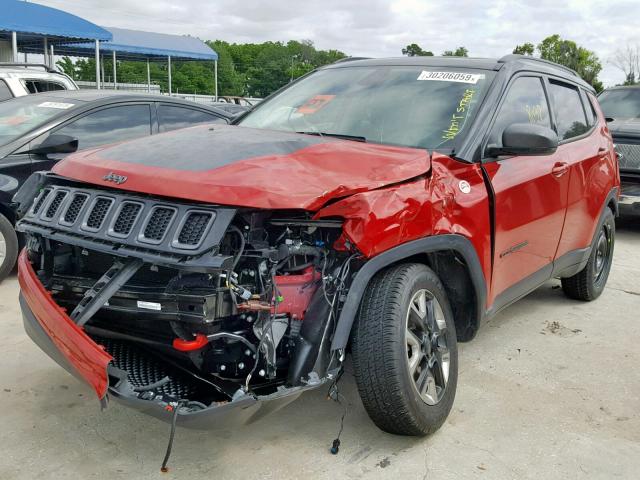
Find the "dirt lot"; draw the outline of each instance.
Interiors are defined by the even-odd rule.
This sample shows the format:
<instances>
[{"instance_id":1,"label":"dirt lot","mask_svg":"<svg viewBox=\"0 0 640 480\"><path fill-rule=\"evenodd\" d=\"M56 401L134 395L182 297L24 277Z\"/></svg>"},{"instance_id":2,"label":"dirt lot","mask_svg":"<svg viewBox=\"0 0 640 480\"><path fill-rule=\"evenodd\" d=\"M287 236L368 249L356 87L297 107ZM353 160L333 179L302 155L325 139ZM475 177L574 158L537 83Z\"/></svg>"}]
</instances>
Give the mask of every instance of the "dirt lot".
<instances>
[{"instance_id":1,"label":"dirt lot","mask_svg":"<svg viewBox=\"0 0 640 480\"><path fill-rule=\"evenodd\" d=\"M2 405L0 479L99 478L119 479L158 478L222 478L226 479L287 478L362 478L443 479L638 478L640 470L640 232L640 226L619 228L613 271L607 289L598 301L589 304L566 300L554 280L487 323L473 342L461 346L461 369L457 397L449 419L438 433L426 439L396 437L377 431L364 412L351 375L345 375L341 391L347 397L348 408L339 456L329 455L328 448L337 431L341 410L320 391L308 394L285 410L236 432L201 432L178 430L169 474L158 472L169 432L168 425L114 403L102 414L92 392L51 361L24 334L17 302L18 287L15 276L0 284L3 335L0 344L0 398Z\"/></svg>"}]
</instances>

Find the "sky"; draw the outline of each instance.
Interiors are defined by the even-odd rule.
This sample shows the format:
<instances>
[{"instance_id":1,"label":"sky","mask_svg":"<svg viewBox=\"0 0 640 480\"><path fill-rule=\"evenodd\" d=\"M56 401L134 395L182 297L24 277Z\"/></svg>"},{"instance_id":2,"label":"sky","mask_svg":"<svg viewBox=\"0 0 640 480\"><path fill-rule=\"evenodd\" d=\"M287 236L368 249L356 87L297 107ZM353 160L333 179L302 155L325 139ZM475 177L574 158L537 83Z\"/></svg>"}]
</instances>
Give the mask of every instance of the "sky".
<instances>
[{"instance_id":1,"label":"sky","mask_svg":"<svg viewBox=\"0 0 640 480\"><path fill-rule=\"evenodd\" d=\"M511 0L479 1L466 0L448 1L404 0L264 0L158 0L139 2L128 0L37 0L42 4L68 11L100 25L196 36L204 40L220 39L233 43L298 40L309 39L320 49L338 49L352 56L389 57L401 55L401 48L413 42L437 54L464 45L473 57L498 57L511 52L516 45L528 42L536 44L549 35L556 33L596 52L604 67L599 77L608 86L623 82L625 75L611 63L617 49L640 43L640 33L636 19L640 17L640 0Z\"/></svg>"}]
</instances>

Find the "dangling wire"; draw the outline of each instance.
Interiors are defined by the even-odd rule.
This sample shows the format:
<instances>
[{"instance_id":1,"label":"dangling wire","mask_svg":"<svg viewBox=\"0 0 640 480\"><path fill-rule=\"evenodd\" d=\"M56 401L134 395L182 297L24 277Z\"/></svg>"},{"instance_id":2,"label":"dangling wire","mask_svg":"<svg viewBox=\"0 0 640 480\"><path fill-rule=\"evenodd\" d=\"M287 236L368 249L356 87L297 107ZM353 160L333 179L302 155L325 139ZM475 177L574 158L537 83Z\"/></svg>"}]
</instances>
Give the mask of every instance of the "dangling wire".
<instances>
[{"instance_id":1,"label":"dangling wire","mask_svg":"<svg viewBox=\"0 0 640 480\"><path fill-rule=\"evenodd\" d=\"M168 468L167 465L171 454L175 433L177 421L178 413L181 406L187 404L188 400L181 399L176 402L175 406L173 406L173 411L171 423L171 427L169 441L165 455L162 464L160 471L164 473L168 472Z\"/></svg>"},{"instance_id":2,"label":"dangling wire","mask_svg":"<svg viewBox=\"0 0 640 480\"><path fill-rule=\"evenodd\" d=\"M339 392L338 383L342 376L343 372L344 371L340 371L329 389L327 398L332 400L342 406L343 410L340 422L340 427L337 436L333 441L331 446L330 451L335 456L339 451L340 443L340 437L343 432L344 428L344 420L347 413L347 409L346 400L344 396ZM344 401L344 404L340 399L341 396Z\"/></svg>"}]
</instances>

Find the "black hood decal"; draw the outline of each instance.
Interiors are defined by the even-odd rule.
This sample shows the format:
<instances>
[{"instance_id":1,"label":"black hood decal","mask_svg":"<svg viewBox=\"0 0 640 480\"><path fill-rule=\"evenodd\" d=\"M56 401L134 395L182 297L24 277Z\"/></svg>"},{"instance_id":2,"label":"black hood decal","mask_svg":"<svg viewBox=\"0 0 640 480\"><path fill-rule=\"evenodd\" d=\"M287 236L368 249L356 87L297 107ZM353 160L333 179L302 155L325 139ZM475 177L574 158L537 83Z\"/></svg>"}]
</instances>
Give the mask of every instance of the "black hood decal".
<instances>
[{"instance_id":1,"label":"black hood decal","mask_svg":"<svg viewBox=\"0 0 640 480\"><path fill-rule=\"evenodd\" d=\"M156 167L169 167L176 170L191 171L203 171L215 169L238 161L258 157L278 155L287 155L313 145L335 141L331 138L285 132L224 125L204 125L176 131L139 139L112 146L102 152L97 152L98 156L116 161Z\"/></svg>"}]
</instances>

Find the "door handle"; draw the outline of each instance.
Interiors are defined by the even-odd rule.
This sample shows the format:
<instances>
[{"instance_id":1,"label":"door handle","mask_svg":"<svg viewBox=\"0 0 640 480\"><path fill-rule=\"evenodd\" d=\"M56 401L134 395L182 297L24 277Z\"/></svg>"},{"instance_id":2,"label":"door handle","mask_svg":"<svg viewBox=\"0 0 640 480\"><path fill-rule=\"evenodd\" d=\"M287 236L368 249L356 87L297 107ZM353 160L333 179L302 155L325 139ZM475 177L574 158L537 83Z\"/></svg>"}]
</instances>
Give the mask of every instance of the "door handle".
<instances>
[{"instance_id":1,"label":"door handle","mask_svg":"<svg viewBox=\"0 0 640 480\"><path fill-rule=\"evenodd\" d=\"M601 158L601 159L606 157L608 153L608 149L604 147L600 147L598 150L598 157Z\"/></svg>"},{"instance_id":2,"label":"door handle","mask_svg":"<svg viewBox=\"0 0 640 480\"><path fill-rule=\"evenodd\" d=\"M569 171L569 164L565 162L558 162L553 166L552 170L552 174L557 177L560 177Z\"/></svg>"}]
</instances>

